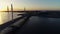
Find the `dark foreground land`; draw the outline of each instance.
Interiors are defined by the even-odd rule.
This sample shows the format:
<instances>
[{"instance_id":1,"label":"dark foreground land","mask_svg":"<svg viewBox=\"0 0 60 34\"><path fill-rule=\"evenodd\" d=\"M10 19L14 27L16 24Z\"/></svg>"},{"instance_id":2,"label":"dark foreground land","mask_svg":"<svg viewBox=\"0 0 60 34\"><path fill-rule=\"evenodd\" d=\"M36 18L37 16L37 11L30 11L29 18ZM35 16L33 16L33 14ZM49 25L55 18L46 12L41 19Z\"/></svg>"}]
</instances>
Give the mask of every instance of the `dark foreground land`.
<instances>
[{"instance_id":1,"label":"dark foreground land","mask_svg":"<svg viewBox=\"0 0 60 34\"><path fill-rule=\"evenodd\" d=\"M18 20L16 23L18 24L13 25L13 24L7 28L10 28L12 28L10 32L6 33L9 34L42 34L40 33L44 34L42 33L47 34L48 32L48 34L52 33L50 34L55 33L56 33L60 32L60 12L58 11L54 11L44 12L34 11L36 12L32 11L34 12L26 12L26 14L23 14L23 17L26 17L21 21L23 22L19 22L22 20ZM4 30L3 30L2 33L5 33L3 32L7 30ZM20 13L18 16L21 15ZM6 29L8 30L8 31L10 30Z\"/></svg>"}]
</instances>

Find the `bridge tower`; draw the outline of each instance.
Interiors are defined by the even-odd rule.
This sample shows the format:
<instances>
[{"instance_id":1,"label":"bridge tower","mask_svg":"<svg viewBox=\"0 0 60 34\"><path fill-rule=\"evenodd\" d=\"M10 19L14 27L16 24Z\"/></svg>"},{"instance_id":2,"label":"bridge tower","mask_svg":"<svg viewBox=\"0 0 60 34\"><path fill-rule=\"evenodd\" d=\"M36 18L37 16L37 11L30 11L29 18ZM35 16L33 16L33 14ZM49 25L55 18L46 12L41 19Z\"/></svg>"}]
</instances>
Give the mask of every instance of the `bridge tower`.
<instances>
[{"instance_id":1,"label":"bridge tower","mask_svg":"<svg viewBox=\"0 0 60 34\"><path fill-rule=\"evenodd\" d=\"M24 6L24 11L26 11L26 8Z\"/></svg>"},{"instance_id":2,"label":"bridge tower","mask_svg":"<svg viewBox=\"0 0 60 34\"><path fill-rule=\"evenodd\" d=\"M9 7L7 5L7 10L9 13Z\"/></svg>"},{"instance_id":3,"label":"bridge tower","mask_svg":"<svg viewBox=\"0 0 60 34\"><path fill-rule=\"evenodd\" d=\"M9 21L9 7L7 6L8 18Z\"/></svg>"},{"instance_id":4,"label":"bridge tower","mask_svg":"<svg viewBox=\"0 0 60 34\"><path fill-rule=\"evenodd\" d=\"M11 3L11 7L12 17L12 21L13 19L13 5Z\"/></svg>"}]
</instances>

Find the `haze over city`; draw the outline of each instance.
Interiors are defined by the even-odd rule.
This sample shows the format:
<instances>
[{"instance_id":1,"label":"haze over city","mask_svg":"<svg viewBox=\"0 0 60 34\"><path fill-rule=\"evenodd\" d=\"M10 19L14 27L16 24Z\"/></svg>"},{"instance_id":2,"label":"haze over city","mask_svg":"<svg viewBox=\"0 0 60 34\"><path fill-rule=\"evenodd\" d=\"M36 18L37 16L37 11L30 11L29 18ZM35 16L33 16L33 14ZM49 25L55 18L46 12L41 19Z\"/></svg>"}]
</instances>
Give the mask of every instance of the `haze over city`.
<instances>
[{"instance_id":1,"label":"haze over city","mask_svg":"<svg viewBox=\"0 0 60 34\"><path fill-rule=\"evenodd\" d=\"M11 4L13 4L14 10L23 10L25 6L26 10L59 10L60 8L60 0L0 0L0 11L6 11L7 6L9 6L10 9Z\"/></svg>"}]
</instances>

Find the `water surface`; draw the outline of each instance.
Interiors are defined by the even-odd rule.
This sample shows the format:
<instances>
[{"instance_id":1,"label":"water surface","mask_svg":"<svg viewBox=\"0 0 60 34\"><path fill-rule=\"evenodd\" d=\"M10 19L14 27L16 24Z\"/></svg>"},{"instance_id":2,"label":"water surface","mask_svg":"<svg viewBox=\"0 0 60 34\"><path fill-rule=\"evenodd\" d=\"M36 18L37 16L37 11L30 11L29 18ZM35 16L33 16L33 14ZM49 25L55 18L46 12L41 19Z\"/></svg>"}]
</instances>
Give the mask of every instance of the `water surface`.
<instances>
[{"instance_id":1,"label":"water surface","mask_svg":"<svg viewBox=\"0 0 60 34\"><path fill-rule=\"evenodd\" d=\"M7 13L9 12L0 12L0 25L5 23L6 22L10 21L11 19L12 21L12 13L11 12ZM20 17L21 17L21 15L19 16L16 15L21 14L23 13L15 12L13 14L13 19Z\"/></svg>"}]
</instances>

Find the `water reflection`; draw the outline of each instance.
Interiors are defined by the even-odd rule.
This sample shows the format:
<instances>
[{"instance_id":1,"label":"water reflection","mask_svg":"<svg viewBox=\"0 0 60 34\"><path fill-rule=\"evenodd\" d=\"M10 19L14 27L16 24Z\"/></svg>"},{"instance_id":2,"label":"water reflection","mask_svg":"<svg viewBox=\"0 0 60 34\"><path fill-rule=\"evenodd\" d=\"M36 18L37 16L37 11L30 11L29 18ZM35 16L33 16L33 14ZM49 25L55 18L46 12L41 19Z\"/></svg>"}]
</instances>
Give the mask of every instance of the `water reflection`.
<instances>
[{"instance_id":1,"label":"water reflection","mask_svg":"<svg viewBox=\"0 0 60 34\"><path fill-rule=\"evenodd\" d=\"M8 21L12 20L12 16L10 15L12 15L10 11L9 13L7 12L0 12L0 25ZM14 15L13 19L20 17L22 16L17 16L17 14L22 14L20 13L14 12L13 17Z\"/></svg>"},{"instance_id":2,"label":"water reflection","mask_svg":"<svg viewBox=\"0 0 60 34\"><path fill-rule=\"evenodd\" d=\"M1 17L2 19L1 14L0 12L0 14L0 24L3 24L1 23L2 21Z\"/></svg>"}]
</instances>

